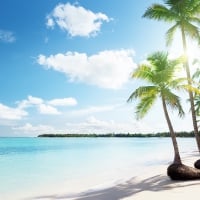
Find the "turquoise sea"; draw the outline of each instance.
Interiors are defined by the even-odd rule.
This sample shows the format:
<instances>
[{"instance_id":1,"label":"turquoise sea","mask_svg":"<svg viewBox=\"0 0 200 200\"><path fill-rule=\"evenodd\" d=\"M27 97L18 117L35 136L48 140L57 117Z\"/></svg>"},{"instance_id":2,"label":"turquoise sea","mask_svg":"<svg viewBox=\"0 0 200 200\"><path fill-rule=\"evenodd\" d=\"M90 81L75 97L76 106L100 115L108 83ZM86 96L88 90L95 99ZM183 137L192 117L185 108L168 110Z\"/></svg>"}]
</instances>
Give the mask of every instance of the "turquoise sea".
<instances>
[{"instance_id":1,"label":"turquoise sea","mask_svg":"<svg viewBox=\"0 0 200 200\"><path fill-rule=\"evenodd\" d=\"M80 182L85 180L89 177L95 177L116 172L116 173L132 169L132 175L136 174L145 166L150 166L169 163L173 160L173 154L171 140L170 138L0 138L0 199L4 200L11 199L15 200L20 199L24 196L33 196L49 189L50 188L58 189L59 187L63 187L62 189L67 191L70 188L65 188L65 183L69 183L78 181ZM196 151L196 144L194 138L179 138L178 142L180 146L181 155L182 155ZM49 192L55 192L50 190Z\"/></svg>"}]
</instances>

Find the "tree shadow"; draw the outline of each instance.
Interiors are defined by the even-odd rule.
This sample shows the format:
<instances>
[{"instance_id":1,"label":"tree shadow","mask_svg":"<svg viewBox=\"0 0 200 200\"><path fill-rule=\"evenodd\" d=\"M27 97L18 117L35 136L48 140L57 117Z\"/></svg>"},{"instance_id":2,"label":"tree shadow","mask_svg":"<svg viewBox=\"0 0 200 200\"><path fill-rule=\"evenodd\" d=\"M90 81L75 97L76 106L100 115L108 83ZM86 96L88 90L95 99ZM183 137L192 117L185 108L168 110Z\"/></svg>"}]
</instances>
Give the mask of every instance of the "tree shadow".
<instances>
[{"instance_id":1,"label":"tree shadow","mask_svg":"<svg viewBox=\"0 0 200 200\"><path fill-rule=\"evenodd\" d=\"M57 200L61 199L82 200L119 200L133 195L139 193L143 191L162 191L169 190L174 188L178 188L185 187L193 185L199 185L200 183L199 181L174 181L170 180L167 176L163 175L155 175L157 176L150 177L146 179L138 181L136 177L134 177L129 180L125 181L121 183L107 188L103 188L94 190L88 190L80 193L72 194L60 195L58 194L46 196L40 196L32 198L30 199L53 199Z\"/></svg>"}]
</instances>

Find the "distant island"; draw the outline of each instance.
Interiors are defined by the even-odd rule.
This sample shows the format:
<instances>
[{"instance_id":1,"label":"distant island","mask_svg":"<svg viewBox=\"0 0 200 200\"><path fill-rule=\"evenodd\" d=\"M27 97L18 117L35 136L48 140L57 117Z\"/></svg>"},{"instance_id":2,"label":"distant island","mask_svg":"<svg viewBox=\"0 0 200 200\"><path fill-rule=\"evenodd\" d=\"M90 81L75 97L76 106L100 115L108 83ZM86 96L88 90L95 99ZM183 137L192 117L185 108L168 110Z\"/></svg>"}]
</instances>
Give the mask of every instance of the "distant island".
<instances>
[{"instance_id":1,"label":"distant island","mask_svg":"<svg viewBox=\"0 0 200 200\"><path fill-rule=\"evenodd\" d=\"M87 137L91 138L98 137L170 137L169 132L164 132L160 133L149 133L145 134L139 133L117 133L99 134L43 134L37 136L39 137ZM177 132L176 135L178 137L194 137L194 135L193 131L189 132Z\"/></svg>"}]
</instances>

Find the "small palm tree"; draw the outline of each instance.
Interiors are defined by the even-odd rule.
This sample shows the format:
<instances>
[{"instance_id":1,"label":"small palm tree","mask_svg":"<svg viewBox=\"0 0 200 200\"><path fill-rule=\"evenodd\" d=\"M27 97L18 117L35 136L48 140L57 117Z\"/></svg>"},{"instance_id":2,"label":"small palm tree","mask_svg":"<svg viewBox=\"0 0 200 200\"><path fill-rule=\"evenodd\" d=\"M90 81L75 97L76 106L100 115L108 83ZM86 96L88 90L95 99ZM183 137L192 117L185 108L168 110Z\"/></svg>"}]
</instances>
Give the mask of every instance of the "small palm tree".
<instances>
[{"instance_id":1,"label":"small palm tree","mask_svg":"<svg viewBox=\"0 0 200 200\"><path fill-rule=\"evenodd\" d=\"M180 79L175 79L175 73L180 62L180 60L168 60L168 53L162 52L155 52L147 58L148 63L143 64L139 65L137 69L132 73L132 78L140 79L145 81L149 84L146 86L142 86L136 89L131 95L128 100L128 103L134 99L139 99L139 102L136 108L136 115L138 119L143 118L154 104L159 97L161 99L164 112L165 116L168 126L173 145L174 151L174 163L181 164L181 160L178 147L174 130L168 113L167 106L169 106L173 109L179 110L177 111L181 118L184 114L180 101L180 99L177 95L172 92L172 89L181 89L180 83Z\"/></svg>"},{"instance_id":2,"label":"small palm tree","mask_svg":"<svg viewBox=\"0 0 200 200\"><path fill-rule=\"evenodd\" d=\"M165 5L158 4L154 4L146 10L146 11L143 16L152 19L160 20L171 23L175 24L168 30L166 35L167 40L167 44L171 43L175 32L178 28L181 32L182 40L184 55L187 55L187 48L186 35L193 39L197 40L199 44L200 42L200 37L198 25L197 27L196 24L200 24L200 20L199 16L200 10L200 1L198 0L163 0L165 4ZM199 152L200 152L200 137L198 134L198 129L196 116L195 112L194 99L193 92L189 90L189 96L191 109L194 132L196 139ZM186 72L188 81L188 85L191 85L191 78L188 60L187 58L184 64L184 65Z\"/></svg>"}]
</instances>

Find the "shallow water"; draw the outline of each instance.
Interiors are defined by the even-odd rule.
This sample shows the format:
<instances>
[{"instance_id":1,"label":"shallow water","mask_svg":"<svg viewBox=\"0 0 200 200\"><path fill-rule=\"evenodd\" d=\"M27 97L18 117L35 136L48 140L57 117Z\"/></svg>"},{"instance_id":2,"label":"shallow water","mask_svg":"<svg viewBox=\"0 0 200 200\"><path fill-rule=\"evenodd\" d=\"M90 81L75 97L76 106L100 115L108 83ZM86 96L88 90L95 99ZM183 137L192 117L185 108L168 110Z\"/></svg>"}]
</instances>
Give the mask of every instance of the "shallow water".
<instances>
[{"instance_id":1,"label":"shallow water","mask_svg":"<svg viewBox=\"0 0 200 200\"><path fill-rule=\"evenodd\" d=\"M169 163L173 158L173 151L170 138L0 138L0 199L12 199L23 194L33 193L37 193L45 188L55 188L60 184L67 182L86 179L89 177L101 176L101 174L110 173L131 169L137 173L141 167ZM178 140L181 154L196 151L196 146L194 138L179 138Z\"/></svg>"}]
</instances>

